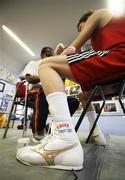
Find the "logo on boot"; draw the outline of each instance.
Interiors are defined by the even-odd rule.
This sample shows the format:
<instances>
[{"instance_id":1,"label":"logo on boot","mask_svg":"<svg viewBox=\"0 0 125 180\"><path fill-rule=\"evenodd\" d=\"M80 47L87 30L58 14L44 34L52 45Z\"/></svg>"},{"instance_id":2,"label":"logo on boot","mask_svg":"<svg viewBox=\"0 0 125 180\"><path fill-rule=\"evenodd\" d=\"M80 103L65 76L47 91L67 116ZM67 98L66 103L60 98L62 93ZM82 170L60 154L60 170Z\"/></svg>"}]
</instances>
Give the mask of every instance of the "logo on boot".
<instances>
[{"instance_id":1,"label":"logo on boot","mask_svg":"<svg viewBox=\"0 0 125 180\"><path fill-rule=\"evenodd\" d=\"M69 124L67 123L60 123L62 124L57 124L57 129L65 128L69 128Z\"/></svg>"}]
</instances>

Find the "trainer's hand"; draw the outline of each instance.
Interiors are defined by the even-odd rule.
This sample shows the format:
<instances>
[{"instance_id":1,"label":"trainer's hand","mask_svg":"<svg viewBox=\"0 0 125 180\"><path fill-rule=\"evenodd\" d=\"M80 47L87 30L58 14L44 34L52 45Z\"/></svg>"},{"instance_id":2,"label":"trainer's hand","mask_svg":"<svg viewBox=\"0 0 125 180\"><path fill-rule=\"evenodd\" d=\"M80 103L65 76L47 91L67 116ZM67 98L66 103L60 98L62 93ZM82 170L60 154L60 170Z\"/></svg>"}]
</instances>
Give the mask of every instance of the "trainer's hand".
<instances>
[{"instance_id":1,"label":"trainer's hand","mask_svg":"<svg viewBox=\"0 0 125 180\"><path fill-rule=\"evenodd\" d=\"M62 43L59 43L56 47L55 51L53 52L57 55L59 55L64 51L65 47Z\"/></svg>"},{"instance_id":2,"label":"trainer's hand","mask_svg":"<svg viewBox=\"0 0 125 180\"><path fill-rule=\"evenodd\" d=\"M76 48L72 46L70 46L66 48L61 54L61 55L65 54L68 55L76 53Z\"/></svg>"}]
</instances>

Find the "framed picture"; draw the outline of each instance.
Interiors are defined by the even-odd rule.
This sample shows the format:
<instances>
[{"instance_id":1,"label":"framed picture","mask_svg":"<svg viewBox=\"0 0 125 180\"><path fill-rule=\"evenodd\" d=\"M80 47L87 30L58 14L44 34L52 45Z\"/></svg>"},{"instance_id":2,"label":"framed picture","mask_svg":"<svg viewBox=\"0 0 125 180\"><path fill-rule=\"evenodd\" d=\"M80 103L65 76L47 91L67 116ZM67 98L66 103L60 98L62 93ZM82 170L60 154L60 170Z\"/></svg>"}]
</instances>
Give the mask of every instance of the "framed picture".
<instances>
[{"instance_id":1,"label":"framed picture","mask_svg":"<svg viewBox=\"0 0 125 180\"><path fill-rule=\"evenodd\" d=\"M122 114L121 106L120 105L118 101L119 100L107 100L102 110L101 116L102 115L113 115L114 113L114 115L118 114ZM94 102L93 103L94 107L97 114L99 112L100 108L102 105L102 101L96 101Z\"/></svg>"},{"instance_id":2,"label":"framed picture","mask_svg":"<svg viewBox=\"0 0 125 180\"><path fill-rule=\"evenodd\" d=\"M104 107L104 112L116 112L117 111L116 104L117 103L106 103Z\"/></svg>"},{"instance_id":3,"label":"framed picture","mask_svg":"<svg viewBox=\"0 0 125 180\"><path fill-rule=\"evenodd\" d=\"M3 92L5 87L5 83L1 82L0 83L0 92Z\"/></svg>"}]
</instances>

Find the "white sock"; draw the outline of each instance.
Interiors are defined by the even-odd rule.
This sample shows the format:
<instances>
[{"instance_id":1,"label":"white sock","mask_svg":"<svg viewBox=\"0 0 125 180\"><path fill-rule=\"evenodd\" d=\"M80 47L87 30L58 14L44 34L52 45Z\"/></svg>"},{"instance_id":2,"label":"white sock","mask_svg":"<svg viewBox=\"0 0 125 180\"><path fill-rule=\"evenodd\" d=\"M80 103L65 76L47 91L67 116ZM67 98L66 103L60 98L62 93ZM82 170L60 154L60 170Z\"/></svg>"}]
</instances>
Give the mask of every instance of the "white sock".
<instances>
[{"instance_id":1,"label":"white sock","mask_svg":"<svg viewBox=\"0 0 125 180\"><path fill-rule=\"evenodd\" d=\"M49 106L50 113L52 117L53 123L57 125L56 129L57 129L62 126L62 128L60 132L65 132L59 135L62 137L63 135L64 139L65 139L65 138L71 141L78 141L78 138L71 121L71 118L68 105L67 100L67 95L65 93L61 92L57 92L49 94L46 98L48 102Z\"/></svg>"},{"instance_id":2,"label":"white sock","mask_svg":"<svg viewBox=\"0 0 125 180\"><path fill-rule=\"evenodd\" d=\"M88 118L88 120L90 124L90 131L95 121L96 117L96 112L94 111L88 111L86 114ZM97 122L95 129L93 133L94 136L100 134L101 132L101 130Z\"/></svg>"},{"instance_id":3,"label":"white sock","mask_svg":"<svg viewBox=\"0 0 125 180\"><path fill-rule=\"evenodd\" d=\"M71 118L68 105L67 100L67 95L65 93L61 92L57 92L49 94L46 98L48 102L49 106L49 109L52 117L56 116L60 116L65 117L68 119L72 119Z\"/></svg>"}]
</instances>

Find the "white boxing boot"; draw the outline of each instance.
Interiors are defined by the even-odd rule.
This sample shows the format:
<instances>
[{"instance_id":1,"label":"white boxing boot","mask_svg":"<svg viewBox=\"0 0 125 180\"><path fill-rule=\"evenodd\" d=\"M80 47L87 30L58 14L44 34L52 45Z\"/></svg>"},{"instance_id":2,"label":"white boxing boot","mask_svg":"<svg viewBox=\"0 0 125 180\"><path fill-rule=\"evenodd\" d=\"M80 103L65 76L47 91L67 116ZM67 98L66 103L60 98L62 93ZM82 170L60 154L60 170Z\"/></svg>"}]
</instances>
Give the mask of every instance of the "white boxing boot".
<instances>
[{"instance_id":1,"label":"white boxing boot","mask_svg":"<svg viewBox=\"0 0 125 180\"><path fill-rule=\"evenodd\" d=\"M40 166L50 168L61 169L70 170L74 169L75 170L79 170L83 168L83 149L75 132L71 122L67 121L57 121L52 124L51 133L51 134L44 138L41 142L41 144L34 146L28 146L21 149L17 152L16 158L23 163L28 165L35 166Z\"/></svg>"}]
</instances>

